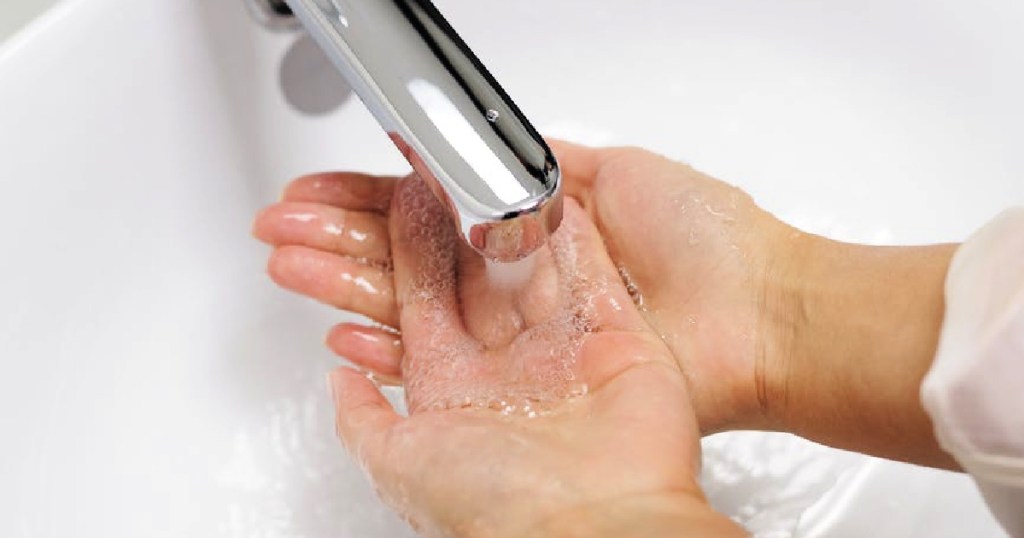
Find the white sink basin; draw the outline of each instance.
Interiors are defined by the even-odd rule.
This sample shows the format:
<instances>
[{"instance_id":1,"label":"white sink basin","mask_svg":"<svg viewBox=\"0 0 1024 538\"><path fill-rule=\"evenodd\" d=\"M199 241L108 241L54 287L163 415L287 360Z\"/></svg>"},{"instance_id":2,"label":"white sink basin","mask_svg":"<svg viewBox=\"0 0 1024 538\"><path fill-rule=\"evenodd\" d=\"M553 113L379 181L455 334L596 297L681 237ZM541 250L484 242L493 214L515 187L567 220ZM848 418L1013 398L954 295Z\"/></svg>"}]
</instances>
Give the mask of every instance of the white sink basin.
<instances>
[{"instance_id":1,"label":"white sink basin","mask_svg":"<svg viewBox=\"0 0 1024 538\"><path fill-rule=\"evenodd\" d=\"M336 360L320 345L325 329L345 316L276 290L262 272L266 250L248 237L250 217L298 173L337 168L399 173L407 167L359 102L345 97L298 34L268 31L254 22L241 0L79 0L64 3L0 50L0 362L0 537L249 537L408 536L412 533L373 498L372 491L335 441L323 376ZM1007 204L1024 202L1024 5L1018 0L874 0L819 2L800 0L689 0L437 0L440 6L543 132L584 142L638 144L690 162L751 191L763 205L798 225L843 239L894 243L960 240ZM707 486L716 504L765 536L979 537L1001 536L967 478L836 452L780 435L734 434L707 440Z\"/></svg>"}]
</instances>

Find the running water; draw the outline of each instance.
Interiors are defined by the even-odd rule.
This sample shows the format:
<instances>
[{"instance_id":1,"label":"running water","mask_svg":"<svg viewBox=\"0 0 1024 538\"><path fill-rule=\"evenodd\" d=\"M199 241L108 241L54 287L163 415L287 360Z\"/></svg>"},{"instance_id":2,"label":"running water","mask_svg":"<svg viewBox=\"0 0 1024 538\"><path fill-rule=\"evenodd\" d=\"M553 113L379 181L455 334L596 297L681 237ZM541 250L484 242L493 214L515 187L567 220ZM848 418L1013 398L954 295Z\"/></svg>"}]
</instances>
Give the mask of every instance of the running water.
<instances>
[{"instance_id":1,"label":"running water","mask_svg":"<svg viewBox=\"0 0 1024 538\"><path fill-rule=\"evenodd\" d=\"M593 298L602 292L598 284L587 279L577 255L576 232L578 226L569 215L546 245L525 259L512 263L496 263L470 257L441 205L424 184L402 185L395 195L403 220L396 244L409 250L409 258L419 260L418 274L412 278L405 305L418 310L417 340L406 346L403 368L410 411L467 407L489 408L508 414L535 416L554 408L561 401L586 393L587 387L577 378L576 355L593 319Z\"/></svg>"},{"instance_id":2,"label":"running water","mask_svg":"<svg viewBox=\"0 0 1024 538\"><path fill-rule=\"evenodd\" d=\"M520 290L528 284L535 271L538 254L533 253L522 259L512 262L503 262L491 260L485 260L486 268L486 275L490 286L500 289L513 290Z\"/></svg>"}]
</instances>

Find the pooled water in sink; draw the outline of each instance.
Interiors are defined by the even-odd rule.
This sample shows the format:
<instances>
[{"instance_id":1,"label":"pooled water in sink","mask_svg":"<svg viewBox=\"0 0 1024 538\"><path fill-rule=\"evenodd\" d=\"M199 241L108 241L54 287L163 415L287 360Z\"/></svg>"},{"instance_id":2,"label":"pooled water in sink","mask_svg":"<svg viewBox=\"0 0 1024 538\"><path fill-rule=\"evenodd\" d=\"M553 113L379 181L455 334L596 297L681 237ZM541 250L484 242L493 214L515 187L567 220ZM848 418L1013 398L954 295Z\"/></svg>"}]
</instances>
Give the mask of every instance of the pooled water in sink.
<instances>
[{"instance_id":1,"label":"pooled water in sink","mask_svg":"<svg viewBox=\"0 0 1024 538\"><path fill-rule=\"evenodd\" d=\"M259 538L364 536L403 538L416 536L405 524L377 499L360 468L347 457L334 435L334 412L321 376L309 374L304 383L306 394L269 402L250 427L235 431L233 453L221 467L216 479L230 500L214 535L224 537ZM801 515L835 486L837 482L857 469L862 457L838 452L785 434L750 432L724 433L705 439L702 483L712 505L735 519L760 538L781 538L793 536ZM386 389L390 400L400 406L404 396L400 389Z\"/></svg>"},{"instance_id":2,"label":"pooled water in sink","mask_svg":"<svg viewBox=\"0 0 1024 538\"><path fill-rule=\"evenodd\" d=\"M335 437L333 410L322 374L309 370L303 377L304 393L267 402L260 415L235 432L232 453L222 464L215 479L224 492L226 511L218 515L219 523L215 529L202 529L202 535L237 538L290 538L367 537L410 538L415 536L408 526L378 500L359 466L349 458ZM390 390L391 401L400 403L401 397Z\"/></svg>"},{"instance_id":3,"label":"pooled water in sink","mask_svg":"<svg viewBox=\"0 0 1024 538\"><path fill-rule=\"evenodd\" d=\"M735 432L708 437L703 442L703 465L701 483L712 505L752 532L758 538L787 538L795 535L802 517L812 505L820 501L844 478L849 476L864 463L865 458L856 454L841 452L787 434L760 432Z\"/></svg>"}]
</instances>

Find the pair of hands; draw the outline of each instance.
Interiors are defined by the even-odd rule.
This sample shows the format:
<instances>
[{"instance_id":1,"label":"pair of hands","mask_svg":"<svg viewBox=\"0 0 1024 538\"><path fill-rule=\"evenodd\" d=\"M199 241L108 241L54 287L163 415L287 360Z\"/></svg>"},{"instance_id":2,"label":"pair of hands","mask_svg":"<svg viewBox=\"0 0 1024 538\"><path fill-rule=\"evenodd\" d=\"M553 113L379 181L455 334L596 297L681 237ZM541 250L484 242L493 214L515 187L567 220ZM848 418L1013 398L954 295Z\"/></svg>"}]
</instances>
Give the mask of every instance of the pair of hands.
<instances>
[{"instance_id":1,"label":"pair of hands","mask_svg":"<svg viewBox=\"0 0 1024 538\"><path fill-rule=\"evenodd\" d=\"M535 276L520 290L493 289L482 261L459 241L439 204L416 177L383 178L352 174L325 174L298 179L288 187L283 200L258 216L254 234L275 247L268 270L279 285L345 310L355 311L402 333L345 323L331 330L327 345L382 381L405 384L410 407L408 419L395 414L372 381L352 368L340 368L331 375L341 437L349 451L365 465L383 497L424 534L435 536L574 536L741 535L743 531L707 506L696 482L700 435L733 427L789 429L828 440L835 438L828 426L843 407L826 408L819 421L791 418L790 383L817 382L793 364L800 316L809 306L801 300L794 310L791 286L813 241L760 209L744 193L685 166L637 149L594 149L554 142L567 194L564 221L552 241L537 254ZM902 457L904 451L883 437L863 448ZM845 256L834 252L825 258L847 266ZM905 410L910 421L919 420L915 409ZM567 398L583 385L586 394Z\"/></svg>"}]
</instances>

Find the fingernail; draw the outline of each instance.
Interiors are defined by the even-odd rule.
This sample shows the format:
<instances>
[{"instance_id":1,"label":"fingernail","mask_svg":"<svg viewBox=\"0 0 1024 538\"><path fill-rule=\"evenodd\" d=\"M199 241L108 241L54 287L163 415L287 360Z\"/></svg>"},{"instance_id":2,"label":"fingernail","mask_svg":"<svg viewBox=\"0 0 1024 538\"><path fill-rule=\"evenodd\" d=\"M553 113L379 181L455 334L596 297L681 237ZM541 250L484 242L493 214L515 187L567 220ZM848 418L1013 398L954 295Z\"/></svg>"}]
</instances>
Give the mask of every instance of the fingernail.
<instances>
[{"instance_id":1,"label":"fingernail","mask_svg":"<svg viewBox=\"0 0 1024 538\"><path fill-rule=\"evenodd\" d=\"M367 342L371 343L375 343L380 340L378 336L365 327L350 327L347 336Z\"/></svg>"}]
</instances>

